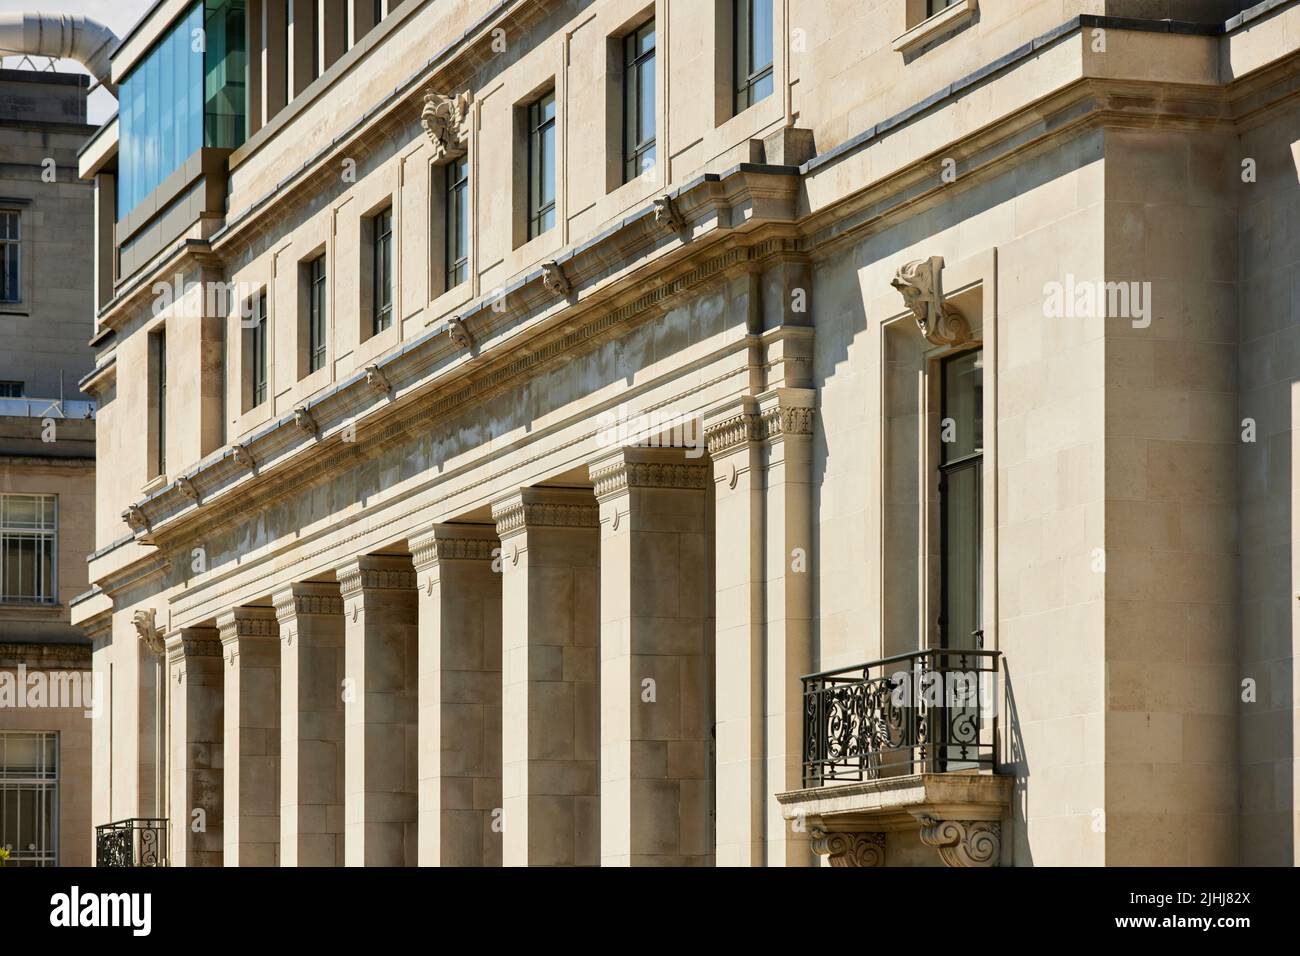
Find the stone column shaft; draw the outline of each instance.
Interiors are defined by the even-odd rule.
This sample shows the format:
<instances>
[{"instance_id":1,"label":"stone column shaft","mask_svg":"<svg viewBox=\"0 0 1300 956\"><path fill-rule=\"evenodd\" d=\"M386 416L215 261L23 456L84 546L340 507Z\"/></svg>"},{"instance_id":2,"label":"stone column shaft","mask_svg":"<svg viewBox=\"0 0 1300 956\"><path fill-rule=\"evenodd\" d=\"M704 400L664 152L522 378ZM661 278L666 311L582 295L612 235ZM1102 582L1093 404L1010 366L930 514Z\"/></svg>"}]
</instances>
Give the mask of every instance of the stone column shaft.
<instances>
[{"instance_id":1,"label":"stone column shaft","mask_svg":"<svg viewBox=\"0 0 1300 956\"><path fill-rule=\"evenodd\" d=\"M344 861L344 706L342 692L345 670L343 602L335 582L295 583L274 594L280 634L281 688L281 866L342 866Z\"/></svg>"},{"instance_id":2,"label":"stone column shaft","mask_svg":"<svg viewBox=\"0 0 1300 956\"><path fill-rule=\"evenodd\" d=\"M223 854L223 824L224 708L221 646L217 629L206 626L176 630L166 641L171 686L170 787L171 827L169 851L173 866L221 866Z\"/></svg>"},{"instance_id":3,"label":"stone column shaft","mask_svg":"<svg viewBox=\"0 0 1300 956\"><path fill-rule=\"evenodd\" d=\"M391 866L416 864L418 703L417 685L418 627L415 576L410 557L395 555L372 555L355 558L338 569L345 620L345 863L350 866L374 865Z\"/></svg>"},{"instance_id":4,"label":"stone column shaft","mask_svg":"<svg viewBox=\"0 0 1300 956\"><path fill-rule=\"evenodd\" d=\"M224 681L224 864L228 866L279 866L280 835L280 660L277 623L273 607L238 607L217 617L225 664Z\"/></svg>"},{"instance_id":5,"label":"stone column shaft","mask_svg":"<svg viewBox=\"0 0 1300 956\"><path fill-rule=\"evenodd\" d=\"M708 865L713 863L712 644L711 520L707 488L709 465L676 449L626 448L590 466L601 513L601 855L603 865Z\"/></svg>"},{"instance_id":6,"label":"stone column shaft","mask_svg":"<svg viewBox=\"0 0 1300 956\"><path fill-rule=\"evenodd\" d=\"M502 607L502 745L504 830L503 861L504 865L594 865L598 863L599 813L599 709L597 676L599 629L599 535L596 503L590 492L537 488L520 491L492 507L503 552Z\"/></svg>"},{"instance_id":7,"label":"stone column shaft","mask_svg":"<svg viewBox=\"0 0 1300 956\"><path fill-rule=\"evenodd\" d=\"M430 866L500 866L502 861L501 796L501 751L502 637L500 549L494 526L440 524L411 542L419 584L419 864Z\"/></svg>"}]
</instances>

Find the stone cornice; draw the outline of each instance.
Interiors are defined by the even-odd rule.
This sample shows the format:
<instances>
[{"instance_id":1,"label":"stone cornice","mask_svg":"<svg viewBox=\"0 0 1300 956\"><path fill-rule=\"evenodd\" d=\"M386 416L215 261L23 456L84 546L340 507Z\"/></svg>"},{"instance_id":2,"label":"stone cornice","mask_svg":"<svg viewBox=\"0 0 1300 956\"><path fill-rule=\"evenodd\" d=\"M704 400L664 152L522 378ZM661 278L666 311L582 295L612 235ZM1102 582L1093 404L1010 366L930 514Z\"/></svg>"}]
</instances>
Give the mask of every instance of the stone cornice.
<instances>
[{"instance_id":1,"label":"stone cornice","mask_svg":"<svg viewBox=\"0 0 1300 956\"><path fill-rule=\"evenodd\" d=\"M60 644L0 642L0 667L14 666L20 662L29 668L50 666L65 667L70 666L76 669L91 667L92 649L89 644Z\"/></svg>"}]
</instances>

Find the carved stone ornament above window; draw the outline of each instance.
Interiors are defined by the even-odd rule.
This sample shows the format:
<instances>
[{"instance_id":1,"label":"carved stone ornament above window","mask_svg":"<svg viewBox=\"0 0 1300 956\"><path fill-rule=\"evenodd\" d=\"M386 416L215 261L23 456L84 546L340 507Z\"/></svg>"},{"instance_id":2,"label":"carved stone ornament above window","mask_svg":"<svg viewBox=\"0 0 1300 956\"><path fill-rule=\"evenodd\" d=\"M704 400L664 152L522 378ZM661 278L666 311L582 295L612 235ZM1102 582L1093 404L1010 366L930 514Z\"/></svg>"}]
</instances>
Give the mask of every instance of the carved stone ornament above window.
<instances>
[{"instance_id":1,"label":"carved stone ornament above window","mask_svg":"<svg viewBox=\"0 0 1300 956\"><path fill-rule=\"evenodd\" d=\"M933 256L928 259L909 262L900 267L891 285L900 292L906 305L914 314L918 328L926 340L936 346L955 346L963 344L971 339L971 330L968 322L956 309L945 305L942 284L943 256Z\"/></svg>"},{"instance_id":2,"label":"carved stone ornament above window","mask_svg":"<svg viewBox=\"0 0 1300 956\"><path fill-rule=\"evenodd\" d=\"M422 125L433 146L433 162L446 163L465 155L468 141L468 122L471 94L467 91L452 95L429 91L425 96L425 103L421 117Z\"/></svg>"},{"instance_id":3,"label":"carved stone ornament above window","mask_svg":"<svg viewBox=\"0 0 1300 956\"><path fill-rule=\"evenodd\" d=\"M151 652L157 655L164 654L165 644L156 624L156 611L151 608L134 611L132 622L137 632L139 638Z\"/></svg>"}]
</instances>

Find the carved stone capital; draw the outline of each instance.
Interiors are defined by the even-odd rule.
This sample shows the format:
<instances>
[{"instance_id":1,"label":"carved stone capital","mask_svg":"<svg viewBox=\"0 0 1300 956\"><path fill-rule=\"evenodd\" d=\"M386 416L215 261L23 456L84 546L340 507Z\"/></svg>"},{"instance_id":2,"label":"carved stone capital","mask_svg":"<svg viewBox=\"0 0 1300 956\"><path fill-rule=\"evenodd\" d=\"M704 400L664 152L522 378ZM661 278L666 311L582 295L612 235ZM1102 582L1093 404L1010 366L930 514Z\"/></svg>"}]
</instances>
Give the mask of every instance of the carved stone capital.
<instances>
[{"instance_id":1,"label":"carved stone capital","mask_svg":"<svg viewBox=\"0 0 1300 956\"><path fill-rule=\"evenodd\" d=\"M409 559L401 556L387 555L365 555L350 561L338 568L337 573L342 597L345 601L363 591L408 590L413 593L416 586L415 572Z\"/></svg>"},{"instance_id":2,"label":"carved stone capital","mask_svg":"<svg viewBox=\"0 0 1300 956\"><path fill-rule=\"evenodd\" d=\"M165 642L156 624L156 609L149 608L135 611L132 617L132 622L142 643L155 655L162 655L165 651Z\"/></svg>"},{"instance_id":3,"label":"carved stone capital","mask_svg":"<svg viewBox=\"0 0 1300 956\"><path fill-rule=\"evenodd\" d=\"M828 857L831 867L884 867L886 842L884 832L829 832L815 827L811 832L811 848L815 854Z\"/></svg>"},{"instance_id":4,"label":"carved stone capital","mask_svg":"<svg viewBox=\"0 0 1300 956\"><path fill-rule=\"evenodd\" d=\"M208 657L220 657L222 653L222 645L218 629L211 627L194 627L181 629L169 635L166 640L167 655L169 663L178 664L191 658Z\"/></svg>"},{"instance_id":5,"label":"carved stone capital","mask_svg":"<svg viewBox=\"0 0 1300 956\"><path fill-rule=\"evenodd\" d=\"M492 514L500 538L535 528L595 528L599 526L599 508L590 493L540 488L528 488L492 505Z\"/></svg>"},{"instance_id":6,"label":"carved stone capital","mask_svg":"<svg viewBox=\"0 0 1300 956\"><path fill-rule=\"evenodd\" d=\"M221 643L225 645L235 644L244 639L278 639L279 631L276 610L271 607L236 607L218 616L217 622Z\"/></svg>"},{"instance_id":7,"label":"carved stone capital","mask_svg":"<svg viewBox=\"0 0 1300 956\"><path fill-rule=\"evenodd\" d=\"M561 265L555 259L542 263L543 284L549 291L558 296L567 297L571 292L571 285Z\"/></svg>"},{"instance_id":8,"label":"carved stone capital","mask_svg":"<svg viewBox=\"0 0 1300 956\"><path fill-rule=\"evenodd\" d=\"M499 554L500 546L494 527L482 525L435 525L431 530L410 540L410 547L415 567L420 570L433 566L445 560L464 560L483 561L492 560L495 552Z\"/></svg>"},{"instance_id":9,"label":"carved stone capital","mask_svg":"<svg viewBox=\"0 0 1300 956\"><path fill-rule=\"evenodd\" d=\"M290 585L275 593L273 599L274 609L278 622L282 625L301 615L317 615L342 614L344 609L339 586L326 582L298 582Z\"/></svg>"},{"instance_id":10,"label":"carved stone capital","mask_svg":"<svg viewBox=\"0 0 1300 956\"><path fill-rule=\"evenodd\" d=\"M991 867L997 864L1000 852L1000 823L996 821L939 819L929 814L922 814L917 817L920 824L920 839L923 844L937 849L942 860L948 867Z\"/></svg>"},{"instance_id":11,"label":"carved stone capital","mask_svg":"<svg viewBox=\"0 0 1300 956\"><path fill-rule=\"evenodd\" d=\"M447 332L451 341L456 347L469 350L473 347L474 342L472 337L461 319L454 317L448 320Z\"/></svg>"},{"instance_id":12,"label":"carved stone capital","mask_svg":"<svg viewBox=\"0 0 1300 956\"><path fill-rule=\"evenodd\" d=\"M971 339L970 325L959 312L945 303L942 285L943 256L933 256L928 259L909 262L899 268L891 285L900 292L908 309L913 313L919 330L929 343L939 346L958 346Z\"/></svg>"},{"instance_id":13,"label":"carved stone capital","mask_svg":"<svg viewBox=\"0 0 1300 956\"><path fill-rule=\"evenodd\" d=\"M593 464L589 471L597 499L601 500L624 493L634 488L701 490L708 487L711 469L705 463L673 461L638 460L637 449L625 449L623 453L609 460Z\"/></svg>"},{"instance_id":14,"label":"carved stone capital","mask_svg":"<svg viewBox=\"0 0 1300 956\"><path fill-rule=\"evenodd\" d=\"M434 164L442 164L465 155L467 151L471 94L467 91L457 94L446 94L438 92L426 92L421 118L421 124L432 145Z\"/></svg>"}]
</instances>

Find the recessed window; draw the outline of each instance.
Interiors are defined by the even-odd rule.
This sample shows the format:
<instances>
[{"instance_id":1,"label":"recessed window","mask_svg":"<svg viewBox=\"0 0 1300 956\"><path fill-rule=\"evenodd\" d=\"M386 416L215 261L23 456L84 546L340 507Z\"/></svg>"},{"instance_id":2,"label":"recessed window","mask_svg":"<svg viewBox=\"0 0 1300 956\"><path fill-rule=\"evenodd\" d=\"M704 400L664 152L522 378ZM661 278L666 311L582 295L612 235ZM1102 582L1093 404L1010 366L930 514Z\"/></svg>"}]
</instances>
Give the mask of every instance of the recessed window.
<instances>
[{"instance_id":1,"label":"recessed window","mask_svg":"<svg viewBox=\"0 0 1300 956\"><path fill-rule=\"evenodd\" d=\"M374 216L371 223L372 308L372 334L377 334L392 326L393 292L393 279L392 268L393 252L392 207L390 206Z\"/></svg>"},{"instance_id":2,"label":"recessed window","mask_svg":"<svg viewBox=\"0 0 1300 956\"><path fill-rule=\"evenodd\" d=\"M58 789L58 732L0 732L0 846L9 852L8 866L41 867L58 865L57 841Z\"/></svg>"},{"instance_id":3,"label":"recessed window","mask_svg":"<svg viewBox=\"0 0 1300 956\"><path fill-rule=\"evenodd\" d=\"M983 423L982 349L951 356L941 363L941 411L939 455L941 590L940 631L944 647L961 650L977 649L982 643L982 554L981 539Z\"/></svg>"},{"instance_id":4,"label":"recessed window","mask_svg":"<svg viewBox=\"0 0 1300 956\"><path fill-rule=\"evenodd\" d=\"M774 88L773 57L773 0L734 0L734 16L735 112L739 113L770 95Z\"/></svg>"},{"instance_id":5,"label":"recessed window","mask_svg":"<svg viewBox=\"0 0 1300 956\"><path fill-rule=\"evenodd\" d=\"M450 290L468 279L469 257L469 196L468 189L469 165L467 157L454 160L443 168L445 177L444 214L444 237L446 289Z\"/></svg>"},{"instance_id":6,"label":"recessed window","mask_svg":"<svg viewBox=\"0 0 1300 956\"><path fill-rule=\"evenodd\" d=\"M532 239L554 227L556 219L556 141L555 136L556 102L554 92L550 91L528 107L528 238Z\"/></svg>"},{"instance_id":7,"label":"recessed window","mask_svg":"<svg viewBox=\"0 0 1300 956\"><path fill-rule=\"evenodd\" d=\"M53 604L57 599L56 579L57 559L57 498L53 495L3 494L0 498L0 603Z\"/></svg>"},{"instance_id":8,"label":"recessed window","mask_svg":"<svg viewBox=\"0 0 1300 956\"><path fill-rule=\"evenodd\" d=\"M18 211L8 210L0 210L0 303L18 303L22 302L21 283L21 219Z\"/></svg>"},{"instance_id":9,"label":"recessed window","mask_svg":"<svg viewBox=\"0 0 1300 956\"><path fill-rule=\"evenodd\" d=\"M0 381L0 398L19 398L23 397L24 391L24 383L20 381Z\"/></svg>"},{"instance_id":10,"label":"recessed window","mask_svg":"<svg viewBox=\"0 0 1300 956\"><path fill-rule=\"evenodd\" d=\"M167 396L168 388L166 332L163 328L150 337L153 372L153 409L154 413L153 426L153 477L164 475L167 469L166 449L167 445Z\"/></svg>"},{"instance_id":11,"label":"recessed window","mask_svg":"<svg viewBox=\"0 0 1300 956\"><path fill-rule=\"evenodd\" d=\"M311 260L306 266L307 297L308 365L308 373L314 372L324 367L327 354L328 326L326 257L322 254Z\"/></svg>"},{"instance_id":12,"label":"recessed window","mask_svg":"<svg viewBox=\"0 0 1300 956\"><path fill-rule=\"evenodd\" d=\"M959 0L927 0L927 16L932 16L953 5L959 2Z\"/></svg>"},{"instance_id":13,"label":"recessed window","mask_svg":"<svg viewBox=\"0 0 1300 956\"><path fill-rule=\"evenodd\" d=\"M269 317L267 313L267 293L263 289L255 299L249 346L251 378L250 382L251 394L251 402L250 407L255 408L267 400L269 376Z\"/></svg>"},{"instance_id":14,"label":"recessed window","mask_svg":"<svg viewBox=\"0 0 1300 956\"><path fill-rule=\"evenodd\" d=\"M624 127L623 142L624 164L624 182L628 182L656 165L656 34L655 21L651 20L629 34L624 41Z\"/></svg>"}]
</instances>

